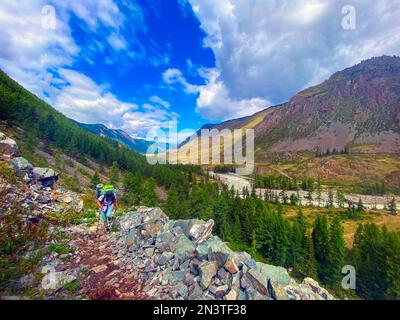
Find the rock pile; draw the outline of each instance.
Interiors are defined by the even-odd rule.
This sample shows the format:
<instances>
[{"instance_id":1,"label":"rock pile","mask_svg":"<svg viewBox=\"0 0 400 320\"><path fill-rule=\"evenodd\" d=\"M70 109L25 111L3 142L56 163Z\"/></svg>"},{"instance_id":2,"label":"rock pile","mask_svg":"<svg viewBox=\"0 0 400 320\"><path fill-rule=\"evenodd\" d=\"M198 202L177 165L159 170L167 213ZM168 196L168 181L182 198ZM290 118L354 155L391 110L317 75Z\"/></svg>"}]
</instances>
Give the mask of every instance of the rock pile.
<instances>
[{"instance_id":1,"label":"rock pile","mask_svg":"<svg viewBox=\"0 0 400 320\"><path fill-rule=\"evenodd\" d=\"M154 299L188 299L193 300L200 299L221 300L330 300L335 298L314 280L307 278L300 284L290 277L286 269L257 262L248 254L244 252L233 252L218 236L212 236L213 220L206 222L199 220L171 220L158 208L141 208L137 211L129 213L116 219L116 224L120 231L119 236L114 239L114 250L125 267L136 272L138 278L143 281L147 295Z\"/></svg>"},{"instance_id":2,"label":"rock pile","mask_svg":"<svg viewBox=\"0 0 400 320\"><path fill-rule=\"evenodd\" d=\"M18 153L18 147L15 141L5 136L6 135L0 131L0 161L5 163L10 171L14 170L18 179L16 182L11 184L0 178L0 190L5 190L5 194L3 197L0 205L2 210L13 209L16 205L20 208L25 209L30 212L30 217L37 216L49 210L55 212L66 210L72 210L78 213L83 210L83 201L77 193L61 188L54 190L46 186L43 181L47 183L51 178L52 182L59 175L53 169L34 167L29 161L22 157L15 157Z\"/></svg>"}]
</instances>

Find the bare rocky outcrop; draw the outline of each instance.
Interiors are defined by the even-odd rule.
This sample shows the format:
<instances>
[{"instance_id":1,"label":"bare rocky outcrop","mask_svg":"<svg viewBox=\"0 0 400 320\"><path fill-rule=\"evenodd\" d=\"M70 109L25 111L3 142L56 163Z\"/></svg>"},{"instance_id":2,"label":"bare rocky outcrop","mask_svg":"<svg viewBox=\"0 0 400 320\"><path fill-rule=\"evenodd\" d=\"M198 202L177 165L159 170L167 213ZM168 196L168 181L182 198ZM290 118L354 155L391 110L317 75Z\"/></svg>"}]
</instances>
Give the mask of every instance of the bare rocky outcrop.
<instances>
[{"instance_id":1,"label":"bare rocky outcrop","mask_svg":"<svg viewBox=\"0 0 400 320\"><path fill-rule=\"evenodd\" d=\"M290 277L286 269L257 262L248 254L244 252L234 252L218 236L213 236L211 232L213 221L205 222L197 219L172 221L158 208L139 208L137 212L131 212L117 219L116 224L121 232L114 241L120 251L126 253L121 258L123 264L129 265L131 269L136 271L138 277L144 284L144 290L151 299L177 299L258 300L333 300L333 296L312 279L307 278L300 284Z\"/></svg>"},{"instance_id":2,"label":"bare rocky outcrop","mask_svg":"<svg viewBox=\"0 0 400 320\"><path fill-rule=\"evenodd\" d=\"M16 142L12 139L6 136L4 133L0 132L0 157L3 159L9 159L16 155L18 152L18 147Z\"/></svg>"}]
</instances>

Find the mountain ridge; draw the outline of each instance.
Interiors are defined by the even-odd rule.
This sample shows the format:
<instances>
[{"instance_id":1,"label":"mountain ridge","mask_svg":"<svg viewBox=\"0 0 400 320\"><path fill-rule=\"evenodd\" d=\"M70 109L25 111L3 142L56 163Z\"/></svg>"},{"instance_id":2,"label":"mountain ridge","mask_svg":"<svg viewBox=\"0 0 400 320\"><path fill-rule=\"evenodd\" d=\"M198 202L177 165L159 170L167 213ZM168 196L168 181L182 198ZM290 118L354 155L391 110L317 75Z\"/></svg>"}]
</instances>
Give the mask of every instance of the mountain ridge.
<instances>
[{"instance_id":1,"label":"mountain ridge","mask_svg":"<svg viewBox=\"0 0 400 320\"><path fill-rule=\"evenodd\" d=\"M249 128L255 130L255 137L256 159L264 159L265 153L272 152L276 153L312 151L342 150L349 147L367 146L367 152L396 152L400 150L400 58L396 56L382 56L364 60L356 65L335 73L327 80L318 85L302 90L285 103L265 109L255 114L242 118L229 120L212 126L217 129L244 129ZM181 147L190 142L190 138L179 146Z\"/></svg>"},{"instance_id":2,"label":"mountain ridge","mask_svg":"<svg viewBox=\"0 0 400 320\"><path fill-rule=\"evenodd\" d=\"M132 149L140 153L145 154L149 146L155 143L154 141L149 141L144 139L140 139L131 137L128 133L121 129L111 129L103 124L87 124L79 122L73 119L69 119L83 129L96 135L106 137L121 143L127 147Z\"/></svg>"}]
</instances>

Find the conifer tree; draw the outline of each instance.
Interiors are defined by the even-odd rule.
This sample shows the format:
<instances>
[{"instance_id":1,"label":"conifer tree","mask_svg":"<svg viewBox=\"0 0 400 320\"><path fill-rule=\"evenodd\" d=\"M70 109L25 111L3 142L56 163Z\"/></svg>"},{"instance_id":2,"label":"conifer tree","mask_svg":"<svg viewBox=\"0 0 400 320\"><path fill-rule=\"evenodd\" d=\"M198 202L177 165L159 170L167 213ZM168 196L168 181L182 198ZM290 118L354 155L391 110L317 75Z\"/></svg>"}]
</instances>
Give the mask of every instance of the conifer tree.
<instances>
[{"instance_id":1,"label":"conifer tree","mask_svg":"<svg viewBox=\"0 0 400 320\"><path fill-rule=\"evenodd\" d=\"M397 215L397 204L395 198L392 198L392 199L389 203L388 207L389 211L392 215Z\"/></svg>"},{"instance_id":2,"label":"conifer tree","mask_svg":"<svg viewBox=\"0 0 400 320\"><path fill-rule=\"evenodd\" d=\"M114 161L110 169L109 176L109 183L113 185L116 185L120 180L120 171L118 163Z\"/></svg>"},{"instance_id":3,"label":"conifer tree","mask_svg":"<svg viewBox=\"0 0 400 320\"><path fill-rule=\"evenodd\" d=\"M326 216L318 215L315 221L312 234L312 238L314 247L315 256L317 263L317 269L318 277L321 281L325 281L327 277L328 271L328 267L327 262L328 264L329 246L329 229L328 222Z\"/></svg>"},{"instance_id":4,"label":"conifer tree","mask_svg":"<svg viewBox=\"0 0 400 320\"><path fill-rule=\"evenodd\" d=\"M400 242L400 234L397 232L388 232L384 241L384 249L386 257L386 268L385 272L386 282L388 285L385 291L384 298L390 300L399 300L400 298Z\"/></svg>"},{"instance_id":5,"label":"conifer tree","mask_svg":"<svg viewBox=\"0 0 400 320\"><path fill-rule=\"evenodd\" d=\"M342 276L341 271L344 265L345 248L345 244L343 236L344 232L341 220L337 215L333 220L331 227L330 234L329 248L328 259L328 272L325 276L325 281L330 287L335 288L339 288L340 286Z\"/></svg>"},{"instance_id":6,"label":"conifer tree","mask_svg":"<svg viewBox=\"0 0 400 320\"><path fill-rule=\"evenodd\" d=\"M174 186L170 188L165 205L165 213L172 219L176 219L180 218L180 206L181 202L179 200L179 196L177 191L176 190L175 186Z\"/></svg>"},{"instance_id":7,"label":"conifer tree","mask_svg":"<svg viewBox=\"0 0 400 320\"><path fill-rule=\"evenodd\" d=\"M357 211L359 212L363 212L365 209L361 198L360 198L357 205Z\"/></svg>"},{"instance_id":8,"label":"conifer tree","mask_svg":"<svg viewBox=\"0 0 400 320\"><path fill-rule=\"evenodd\" d=\"M155 191L156 185L154 178L149 178L146 182L144 186L143 197L142 201L143 205L149 207L153 207L156 205L157 199Z\"/></svg>"},{"instance_id":9,"label":"conifer tree","mask_svg":"<svg viewBox=\"0 0 400 320\"><path fill-rule=\"evenodd\" d=\"M97 172L96 172L92 175L91 180L90 187L93 189L95 189L98 184L100 184L100 178Z\"/></svg>"}]
</instances>

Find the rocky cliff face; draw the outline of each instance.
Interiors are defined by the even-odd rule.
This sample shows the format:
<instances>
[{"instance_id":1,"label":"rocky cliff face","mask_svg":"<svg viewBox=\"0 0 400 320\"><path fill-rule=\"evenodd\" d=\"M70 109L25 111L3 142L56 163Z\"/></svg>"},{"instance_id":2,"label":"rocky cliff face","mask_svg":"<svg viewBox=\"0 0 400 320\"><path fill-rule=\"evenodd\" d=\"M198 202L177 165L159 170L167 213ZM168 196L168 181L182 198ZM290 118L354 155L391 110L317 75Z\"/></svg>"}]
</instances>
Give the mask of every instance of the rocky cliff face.
<instances>
[{"instance_id":1,"label":"rocky cliff face","mask_svg":"<svg viewBox=\"0 0 400 320\"><path fill-rule=\"evenodd\" d=\"M206 222L199 220L171 220L158 208L141 208L137 211L129 213L119 218L116 222L120 232L115 241L117 247L122 257L122 263L130 265L144 285L144 291L152 299L200 299L249 300L330 300L334 298L328 291L320 287L314 280L307 278L300 284L290 277L286 269L257 262L248 254L244 252L233 252L220 238L212 235L213 220Z\"/></svg>"}]
</instances>

